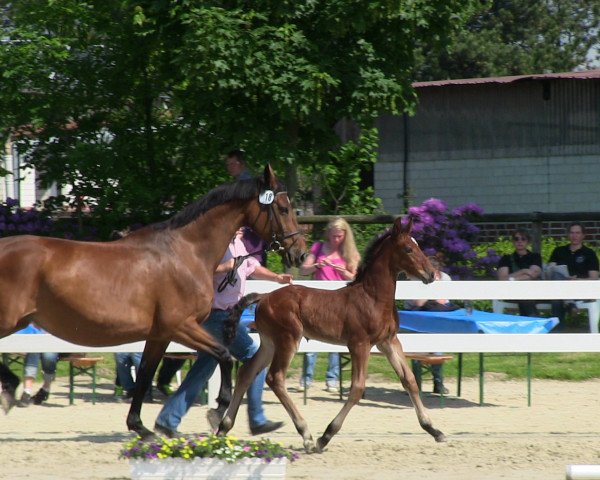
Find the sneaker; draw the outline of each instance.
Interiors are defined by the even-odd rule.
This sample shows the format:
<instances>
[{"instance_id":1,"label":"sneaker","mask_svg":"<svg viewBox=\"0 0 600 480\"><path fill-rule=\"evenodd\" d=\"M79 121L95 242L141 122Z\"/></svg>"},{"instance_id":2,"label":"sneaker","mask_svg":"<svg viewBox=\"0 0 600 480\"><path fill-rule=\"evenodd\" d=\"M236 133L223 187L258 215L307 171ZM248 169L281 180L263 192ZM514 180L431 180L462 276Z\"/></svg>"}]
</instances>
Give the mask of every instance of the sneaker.
<instances>
[{"instance_id":1,"label":"sneaker","mask_svg":"<svg viewBox=\"0 0 600 480\"><path fill-rule=\"evenodd\" d=\"M156 387L158 390L166 396L171 396L174 392L174 391L169 384L157 384Z\"/></svg>"},{"instance_id":2,"label":"sneaker","mask_svg":"<svg viewBox=\"0 0 600 480\"><path fill-rule=\"evenodd\" d=\"M327 384L326 387L326 391L332 393L339 393L339 386L335 384Z\"/></svg>"},{"instance_id":3,"label":"sneaker","mask_svg":"<svg viewBox=\"0 0 600 480\"><path fill-rule=\"evenodd\" d=\"M256 426L251 426L250 429L252 435L259 435L269 433L278 429L282 427L284 423L280 421L276 422L268 420L263 424Z\"/></svg>"},{"instance_id":4,"label":"sneaker","mask_svg":"<svg viewBox=\"0 0 600 480\"><path fill-rule=\"evenodd\" d=\"M33 403L36 405L41 405L43 402L48 400L49 396L49 392L42 388L40 388L38 392L32 397Z\"/></svg>"},{"instance_id":5,"label":"sneaker","mask_svg":"<svg viewBox=\"0 0 600 480\"><path fill-rule=\"evenodd\" d=\"M18 407L25 408L29 406L31 402L31 395L28 393L24 392L21 397L17 404Z\"/></svg>"},{"instance_id":6,"label":"sneaker","mask_svg":"<svg viewBox=\"0 0 600 480\"><path fill-rule=\"evenodd\" d=\"M161 425L157 423L155 423L154 427L154 431L160 435L169 438L176 438L180 436L178 431L177 433L177 431Z\"/></svg>"},{"instance_id":7,"label":"sneaker","mask_svg":"<svg viewBox=\"0 0 600 480\"><path fill-rule=\"evenodd\" d=\"M311 385L311 383L310 381L300 380L299 384L298 389L299 392L303 392L305 389L309 389Z\"/></svg>"},{"instance_id":8,"label":"sneaker","mask_svg":"<svg viewBox=\"0 0 600 480\"><path fill-rule=\"evenodd\" d=\"M449 394L449 390L443 385L440 385L438 384L434 386L433 393L436 394L448 395Z\"/></svg>"}]
</instances>

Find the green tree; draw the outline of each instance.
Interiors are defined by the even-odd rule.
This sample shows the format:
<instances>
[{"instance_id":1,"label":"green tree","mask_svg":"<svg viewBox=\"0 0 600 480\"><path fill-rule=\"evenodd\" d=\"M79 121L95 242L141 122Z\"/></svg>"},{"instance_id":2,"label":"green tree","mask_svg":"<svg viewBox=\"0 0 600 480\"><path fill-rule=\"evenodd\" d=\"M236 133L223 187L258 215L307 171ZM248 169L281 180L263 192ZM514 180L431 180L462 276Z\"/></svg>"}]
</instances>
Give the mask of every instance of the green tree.
<instances>
[{"instance_id":1,"label":"green tree","mask_svg":"<svg viewBox=\"0 0 600 480\"><path fill-rule=\"evenodd\" d=\"M431 49L441 47L471 12L476 0L348 1L262 2L258 1L192 2L181 0L107 0L100 2L73 0L52 1L20 0L4 6L0 50L0 132L18 139L20 150L46 181L73 185L73 203L79 207L88 202L95 214L112 228L124 219L148 222L170 213L227 177L218 156L231 148L245 148L253 168L270 161L294 183L299 167L327 166L336 159L328 153L341 147L332 127L340 118L351 118L366 129L381 112L399 113L413 108L415 99L411 85L416 43Z\"/></svg>"},{"instance_id":2,"label":"green tree","mask_svg":"<svg viewBox=\"0 0 600 480\"><path fill-rule=\"evenodd\" d=\"M427 45L419 48L416 76L418 80L430 80L483 77L571 71L579 66L590 66L590 62L599 59L587 58L592 47L599 48L598 31L600 24L600 0L495 0L486 4L469 19L465 29L457 31L452 37L447 50L441 54L432 53Z\"/></svg>"}]
</instances>

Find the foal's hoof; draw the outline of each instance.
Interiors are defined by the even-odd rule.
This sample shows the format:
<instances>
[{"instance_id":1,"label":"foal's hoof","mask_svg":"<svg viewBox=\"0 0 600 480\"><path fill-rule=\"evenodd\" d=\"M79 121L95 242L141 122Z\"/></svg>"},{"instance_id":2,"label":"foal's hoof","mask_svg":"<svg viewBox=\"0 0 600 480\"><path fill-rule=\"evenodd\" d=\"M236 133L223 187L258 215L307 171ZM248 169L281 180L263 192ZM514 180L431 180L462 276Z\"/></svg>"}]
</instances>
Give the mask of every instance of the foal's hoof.
<instances>
[{"instance_id":1,"label":"foal's hoof","mask_svg":"<svg viewBox=\"0 0 600 480\"><path fill-rule=\"evenodd\" d=\"M317 453L323 453L328 442L323 439L323 437L322 437L317 440L317 443L314 449L314 452Z\"/></svg>"},{"instance_id":2,"label":"foal's hoof","mask_svg":"<svg viewBox=\"0 0 600 480\"><path fill-rule=\"evenodd\" d=\"M442 432L438 432L434 437L436 442L441 443L442 443L447 441L446 437Z\"/></svg>"},{"instance_id":3,"label":"foal's hoof","mask_svg":"<svg viewBox=\"0 0 600 480\"><path fill-rule=\"evenodd\" d=\"M316 449L316 448L312 439L312 437L310 440L306 440L304 443L305 452L308 454L315 453Z\"/></svg>"}]
</instances>

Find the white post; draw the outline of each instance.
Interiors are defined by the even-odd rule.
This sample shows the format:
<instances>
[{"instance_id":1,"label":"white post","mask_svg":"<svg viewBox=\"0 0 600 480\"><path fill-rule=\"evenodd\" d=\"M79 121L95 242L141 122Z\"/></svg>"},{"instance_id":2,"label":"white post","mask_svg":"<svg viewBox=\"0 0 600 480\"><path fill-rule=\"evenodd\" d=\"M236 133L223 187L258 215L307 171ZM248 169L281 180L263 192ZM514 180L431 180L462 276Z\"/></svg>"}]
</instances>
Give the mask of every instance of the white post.
<instances>
[{"instance_id":1,"label":"white post","mask_svg":"<svg viewBox=\"0 0 600 480\"><path fill-rule=\"evenodd\" d=\"M221 377L220 368L217 368L209 379L207 388L208 394L207 404L208 408L216 408L217 406L216 398L219 390L221 381Z\"/></svg>"},{"instance_id":2,"label":"white post","mask_svg":"<svg viewBox=\"0 0 600 480\"><path fill-rule=\"evenodd\" d=\"M596 480L600 479L600 465L567 465L566 470L566 480Z\"/></svg>"}]
</instances>

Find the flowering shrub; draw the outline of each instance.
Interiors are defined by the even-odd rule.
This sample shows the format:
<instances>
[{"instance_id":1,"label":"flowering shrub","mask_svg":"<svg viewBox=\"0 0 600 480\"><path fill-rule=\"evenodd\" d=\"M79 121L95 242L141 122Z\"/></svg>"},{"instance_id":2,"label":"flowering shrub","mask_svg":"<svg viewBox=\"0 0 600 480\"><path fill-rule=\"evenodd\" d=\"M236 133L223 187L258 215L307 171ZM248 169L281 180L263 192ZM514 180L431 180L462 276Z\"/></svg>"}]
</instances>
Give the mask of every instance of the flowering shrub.
<instances>
[{"instance_id":1,"label":"flowering shrub","mask_svg":"<svg viewBox=\"0 0 600 480\"><path fill-rule=\"evenodd\" d=\"M442 255L448 272L454 279L470 279L476 277L490 277L500 258L493 249L479 254L473 249L472 245L480 229L470 222L483 214L483 210L475 204L467 204L450 211L445 203L439 199L432 198L425 201L419 206L409 207L408 214L413 220L413 227L412 234L426 255Z\"/></svg>"},{"instance_id":2,"label":"flowering shrub","mask_svg":"<svg viewBox=\"0 0 600 480\"><path fill-rule=\"evenodd\" d=\"M25 234L48 234L51 228L51 222L46 215L34 208L26 210L19 207L17 200L8 197L5 203L0 203L0 237L5 236Z\"/></svg>"},{"instance_id":3,"label":"flowering shrub","mask_svg":"<svg viewBox=\"0 0 600 480\"><path fill-rule=\"evenodd\" d=\"M79 224L76 218L64 218L52 220L52 216L59 207L55 200L61 199L54 198L31 208L21 208L17 199L7 198L5 203L0 202L0 237L26 234L57 237L69 239L97 240L97 234L95 229Z\"/></svg>"},{"instance_id":4,"label":"flowering shrub","mask_svg":"<svg viewBox=\"0 0 600 480\"><path fill-rule=\"evenodd\" d=\"M243 458L256 458L261 459L268 463L274 459L283 458L293 461L298 458L297 454L291 452L278 443L273 442L265 438L254 441L245 441L232 436L219 436L212 433L206 436L184 437L170 439L162 437L153 441L144 441L139 436L127 442L125 446L120 453L120 458L131 459L154 459L181 458L190 460L194 458L215 458L231 463Z\"/></svg>"}]
</instances>

